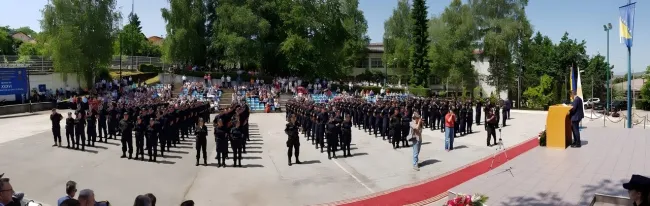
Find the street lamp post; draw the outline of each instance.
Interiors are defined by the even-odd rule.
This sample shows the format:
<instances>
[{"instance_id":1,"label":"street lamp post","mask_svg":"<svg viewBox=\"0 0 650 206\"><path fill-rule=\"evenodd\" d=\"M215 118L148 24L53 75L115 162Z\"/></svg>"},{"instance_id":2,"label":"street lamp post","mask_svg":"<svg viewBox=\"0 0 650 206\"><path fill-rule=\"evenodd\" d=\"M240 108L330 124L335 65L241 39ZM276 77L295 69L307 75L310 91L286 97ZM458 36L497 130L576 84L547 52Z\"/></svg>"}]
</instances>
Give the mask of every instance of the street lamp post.
<instances>
[{"instance_id":1,"label":"street lamp post","mask_svg":"<svg viewBox=\"0 0 650 206\"><path fill-rule=\"evenodd\" d=\"M606 89L606 108L608 112L610 110L611 98L610 78L611 68L609 65L609 38L609 32L612 28L612 24L610 23L606 24L608 25L603 25L605 30L607 34L607 53L606 60L608 65L607 67L608 69L606 73L607 78L606 81L607 88Z\"/></svg>"}]
</instances>

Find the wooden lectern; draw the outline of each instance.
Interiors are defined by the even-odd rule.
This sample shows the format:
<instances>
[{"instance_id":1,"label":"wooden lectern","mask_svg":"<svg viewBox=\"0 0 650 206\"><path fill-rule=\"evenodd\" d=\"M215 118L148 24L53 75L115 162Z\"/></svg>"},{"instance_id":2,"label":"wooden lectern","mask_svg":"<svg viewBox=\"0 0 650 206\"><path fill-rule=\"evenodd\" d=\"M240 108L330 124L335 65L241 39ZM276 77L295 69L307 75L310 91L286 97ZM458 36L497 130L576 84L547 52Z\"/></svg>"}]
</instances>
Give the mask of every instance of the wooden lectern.
<instances>
[{"instance_id":1,"label":"wooden lectern","mask_svg":"<svg viewBox=\"0 0 650 206\"><path fill-rule=\"evenodd\" d=\"M546 142L548 148L554 148L565 149L571 144L572 140L571 120L570 119L569 113L572 106L564 105L555 105L549 107L546 123L546 133L547 137Z\"/></svg>"}]
</instances>

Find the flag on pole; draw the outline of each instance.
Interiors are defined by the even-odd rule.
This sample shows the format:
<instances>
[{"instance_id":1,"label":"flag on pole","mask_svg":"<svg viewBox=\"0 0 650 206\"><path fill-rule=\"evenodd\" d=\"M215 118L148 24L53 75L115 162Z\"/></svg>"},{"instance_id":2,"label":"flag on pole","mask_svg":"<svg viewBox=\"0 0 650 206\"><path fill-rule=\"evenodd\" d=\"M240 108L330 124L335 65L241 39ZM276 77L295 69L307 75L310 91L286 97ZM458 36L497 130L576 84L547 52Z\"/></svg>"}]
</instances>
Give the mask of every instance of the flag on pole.
<instances>
[{"instance_id":1,"label":"flag on pole","mask_svg":"<svg viewBox=\"0 0 650 206\"><path fill-rule=\"evenodd\" d=\"M626 43L624 44L628 47L632 47L633 39L634 22L635 10L635 6L636 2L632 3L619 7L620 14L619 19L619 27L620 39L621 43Z\"/></svg>"},{"instance_id":2,"label":"flag on pole","mask_svg":"<svg viewBox=\"0 0 650 206\"><path fill-rule=\"evenodd\" d=\"M570 74L570 78L571 92L575 92L577 97L578 96L584 99L582 90L580 74L579 69L578 67L571 67ZM573 98L570 99L573 101Z\"/></svg>"}]
</instances>

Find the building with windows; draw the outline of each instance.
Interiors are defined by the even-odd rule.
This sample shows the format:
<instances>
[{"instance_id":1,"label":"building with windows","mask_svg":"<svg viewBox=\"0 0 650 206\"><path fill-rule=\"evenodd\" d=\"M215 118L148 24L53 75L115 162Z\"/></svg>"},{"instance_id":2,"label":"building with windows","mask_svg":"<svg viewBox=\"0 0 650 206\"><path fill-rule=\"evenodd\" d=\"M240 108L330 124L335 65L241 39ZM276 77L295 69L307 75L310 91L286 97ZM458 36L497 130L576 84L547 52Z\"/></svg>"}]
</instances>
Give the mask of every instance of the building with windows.
<instances>
[{"instance_id":1,"label":"building with windows","mask_svg":"<svg viewBox=\"0 0 650 206\"><path fill-rule=\"evenodd\" d=\"M387 64L382 59L384 51L383 43L370 43L367 48L368 52L367 58L359 61L353 70L352 76L356 76L363 73L367 70L374 73L376 72L387 73L388 77L394 75L393 69ZM496 88L487 83L487 76L489 76L489 62L485 59L482 61L477 59L471 63L479 75L479 85L484 98L495 92ZM444 80L432 76L430 79L431 84L429 88L438 91L452 91L461 92L463 88L456 88ZM507 91L501 91L499 95L503 98L507 97ZM483 52L477 49L472 52L477 56ZM472 92L475 88L467 88L466 92Z\"/></svg>"}]
</instances>

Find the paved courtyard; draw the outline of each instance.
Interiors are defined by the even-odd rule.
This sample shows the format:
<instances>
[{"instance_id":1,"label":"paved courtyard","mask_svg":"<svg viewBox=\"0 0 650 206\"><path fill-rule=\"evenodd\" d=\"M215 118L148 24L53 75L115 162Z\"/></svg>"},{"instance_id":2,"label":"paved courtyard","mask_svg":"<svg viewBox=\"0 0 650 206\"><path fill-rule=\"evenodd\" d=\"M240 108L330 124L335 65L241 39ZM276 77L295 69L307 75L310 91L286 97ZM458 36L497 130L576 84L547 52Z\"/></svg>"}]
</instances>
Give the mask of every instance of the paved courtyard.
<instances>
[{"instance_id":1,"label":"paved courtyard","mask_svg":"<svg viewBox=\"0 0 650 206\"><path fill-rule=\"evenodd\" d=\"M208 141L209 166L194 166L195 155L193 139L183 143L180 148L175 149L158 163L121 159L121 147L118 140L111 140L107 143L97 143L98 147L89 149L85 152L53 147L47 111L25 116L0 117L0 150L2 170L11 179L15 190L25 192L27 197L52 205L60 197L64 195L65 181L75 180L81 188L89 188L95 191L98 200L108 200L115 205L130 205L137 194L154 193L158 198L158 205L165 206L178 205L182 200L191 199L199 205L304 205L328 203L362 196L395 188L403 185L426 180L493 154L494 148L485 147L485 133L482 127L475 127L475 133L455 139L457 149L451 152L444 151L443 133L426 130L420 158L424 166L417 172L411 169L412 150L408 148L394 150L388 142L371 136L357 129L353 130L352 151L353 157L328 160L326 153L321 153L303 138L300 157L304 164L288 166L285 145L286 136L283 131L285 123L284 114L253 114L250 119L252 140L242 162L245 168L216 168L214 141ZM520 143L538 134L544 127L546 115L542 112L512 111L512 119L502 131L505 145L510 146Z\"/></svg>"},{"instance_id":2,"label":"paved courtyard","mask_svg":"<svg viewBox=\"0 0 650 206\"><path fill-rule=\"evenodd\" d=\"M628 181L632 174L650 175L650 154L645 151L650 147L649 134L643 130L635 129L589 127L582 130L583 147L560 150L538 147L487 173L473 179L452 189L452 191L462 193L480 193L489 196L488 205L555 205L559 206L588 205L591 201L595 193L627 197L627 191L622 188L622 184ZM508 167L513 169L507 171Z\"/></svg>"}]
</instances>

